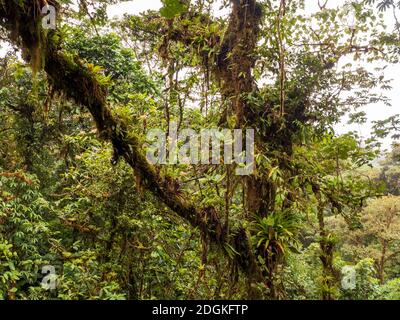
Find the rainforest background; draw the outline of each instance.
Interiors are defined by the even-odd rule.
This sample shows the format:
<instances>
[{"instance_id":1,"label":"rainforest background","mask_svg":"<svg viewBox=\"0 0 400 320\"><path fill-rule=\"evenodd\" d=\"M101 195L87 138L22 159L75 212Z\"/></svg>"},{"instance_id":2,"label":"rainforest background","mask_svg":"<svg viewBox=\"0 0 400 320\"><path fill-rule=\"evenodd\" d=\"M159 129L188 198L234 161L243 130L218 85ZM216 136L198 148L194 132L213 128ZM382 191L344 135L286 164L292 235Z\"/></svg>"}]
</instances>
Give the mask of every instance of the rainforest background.
<instances>
[{"instance_id":1,"label":"rainforest background","mask_svg":"<svg viewBox=\"0 0 400 320\"><path fill-rule=\"evenodd\" d=\"M392 0L341 1L263 0L162 0L160 9L113 19L107 15L109 6L123 6L124 0L0 0L0 299L322 299L327 300L400 299L400 161L398 101L389 98L397 90L387 73L399 64L400 47L399 2ZM157 127L167 132L172 122L182 129L227 128L256 129L255 174L237 177L234 165L150 165L146 159L147 132ZM370 124L367 111L372 108L391 115ZM48 19L49 5L56 10L56 28L47 28L42 19ZM54 266L55 278L41 272L45 266ZM305 9L311 1L316 10ZM353 128L368 128L362 134Z\"/></svg>"}]
</instances>

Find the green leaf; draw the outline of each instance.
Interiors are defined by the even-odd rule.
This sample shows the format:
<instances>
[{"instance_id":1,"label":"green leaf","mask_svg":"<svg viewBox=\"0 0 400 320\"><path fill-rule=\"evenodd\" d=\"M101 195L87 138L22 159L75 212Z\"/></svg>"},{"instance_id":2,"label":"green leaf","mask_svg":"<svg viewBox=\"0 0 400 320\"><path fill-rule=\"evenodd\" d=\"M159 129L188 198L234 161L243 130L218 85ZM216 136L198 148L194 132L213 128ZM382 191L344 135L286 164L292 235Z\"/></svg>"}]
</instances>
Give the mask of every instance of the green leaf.
<instances>
[{"instance_id":1,"label":"green leaf","mask_svg":"<svg viewBox=\"0 0 400 320\"><path fill-rule=\"evenodd\" d=\"M160 10L160 14L164 17L168 19L171 19L187 10L187 6L180 1L182 0L162 0L163 6Z\"/></svg>"}]
</instances>

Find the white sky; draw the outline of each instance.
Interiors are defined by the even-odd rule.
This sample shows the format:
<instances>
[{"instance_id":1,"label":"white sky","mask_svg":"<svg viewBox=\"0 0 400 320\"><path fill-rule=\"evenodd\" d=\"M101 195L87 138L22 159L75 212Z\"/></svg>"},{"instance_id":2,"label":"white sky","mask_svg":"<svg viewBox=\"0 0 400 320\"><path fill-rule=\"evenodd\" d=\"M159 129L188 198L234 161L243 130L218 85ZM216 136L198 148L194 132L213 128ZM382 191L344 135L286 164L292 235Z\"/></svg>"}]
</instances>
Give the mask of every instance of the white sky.
<instances>
[{"instance_id":1,"label":"white sky","mask_svg":"<svg viewBox=\"0 0 400 320\"><path fill-rule=\"evenodd\" d=\"M132 15L140 13L149 10L159 10L162 6L161 0L133 0L125 2L118 4L109 6L108 10L108 14L110 18L115 17L121 17L125 13L132 14ZM220 10L220 4L216 2L213 6L213 13L217 16L221 16L229 14L229 8L225 8L222 10Z\"/></svg>"},{"instance_id":2,"label":"white sky","mask_svg":"<svg viewBox=\"0 0 400 320\"><path fill-rule=\"evenodd\" d=\"M338 134L345 133L349 131L357 131L361 137L368 138L371 130L371 122L373 121L385 119L395 114L400 113L400 108L399 104L400 100L400 77L400 65L390 65L386 70L385 75L387 79L393 79L392 84L393 90L384 93L391 99L392 107L388 107L381 104L370 105L363 109L367 114L368 123L361 125L348 125L345 119L343 121L336 129ZM120 17L125 13L132 14L137 14L149 10L159 10L162 6L161 0L133 0L109 6L108 11L109 18ZM229 12L229 7L222 10L220 10L220 4L215 4L213 8L214 15L219 16L226 16ZM306 11L311 12L317 9L318 0L306 0ZM327 2L330 7L336 6L344 3L346 0L331 0ZM386 13L385 17L388 26L393 26L393 19L390 13ZM384 143L384 148L389 148L391 143L391 139L387 139ZM5 48L0 47L0 56L4 56ZM375 65L371 65L373 68Z\"/></svg>"},{"instance_id":3,"label":"white sky","mask_svg":"<svg viewBox=\"0 0 400 320\"><path fill-rule=\"evenodd\" d=\"M137 14L149 10L159 10L162 6L161 0L134 0L132 1L125 2L118 4L109 6L107 12L110 18L117 17L121 17L124 13L133 14Z\"/></svg>"}]
</instances>

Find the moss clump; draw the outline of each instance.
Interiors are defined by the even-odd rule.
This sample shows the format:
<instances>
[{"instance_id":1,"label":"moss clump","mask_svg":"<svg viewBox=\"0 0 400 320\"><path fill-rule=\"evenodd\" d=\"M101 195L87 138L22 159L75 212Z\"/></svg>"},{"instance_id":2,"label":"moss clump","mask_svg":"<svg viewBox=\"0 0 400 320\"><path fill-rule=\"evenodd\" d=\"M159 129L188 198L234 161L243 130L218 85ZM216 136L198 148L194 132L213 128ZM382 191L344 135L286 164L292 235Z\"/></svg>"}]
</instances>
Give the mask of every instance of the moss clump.
<instances>
[{"instance_id":1,"label":"moss clump","mask_svg":"<svg viewBox=\"0 0 400 320\"><path fill-rule=\"evenodd\" d=\"M1 0L0 18L5 18L5 22L3 24L10 33L10 39L17 45L22 48L23 58L30 63L33 71L35 73L43 67L45 60L44 51L45 53L47 39L46 34L42 28L42 15L41 10L44 5L51 5L57 8L59 7L56 1L52 0L45 1L43 0L31 0L27 1L13 0Z\"/></svg>"}]
</instances>

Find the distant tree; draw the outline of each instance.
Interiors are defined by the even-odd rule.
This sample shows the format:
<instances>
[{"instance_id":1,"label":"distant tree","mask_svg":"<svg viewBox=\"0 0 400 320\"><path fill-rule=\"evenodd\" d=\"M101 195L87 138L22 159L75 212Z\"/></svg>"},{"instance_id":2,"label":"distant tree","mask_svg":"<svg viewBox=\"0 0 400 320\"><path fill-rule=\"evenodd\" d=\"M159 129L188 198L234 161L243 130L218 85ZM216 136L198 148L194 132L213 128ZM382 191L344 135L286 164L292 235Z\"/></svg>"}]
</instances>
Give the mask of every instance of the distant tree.
<instances>
[{"instance_id":1,"label":"distant tree","mask_svg":"<svg viewBox=\"0 0 400 320\"><path fill-rule=\"evenodd\" d=\"M392 150L387 156L385 160L381 162L382 169L379 178L379 180L383 182L386 186L386 192L389 194L399 196L400 194L400 145L395 145Z\"/></svg>"},{"instance_id":2,"label":"distant tree","mask_svg":"<svg viewBox=\"0 0 400 320\"><path fill-rule=\"evenodd\" d=\"M373 258L377 272L377 277L382 285L389 274L391 278L398 276L398 270L396 270L400 259L400 197L390 196L386 196L370 202L363 212L361 218L362 227L355 230L349 231L342 222L337 222L335 229L342 241L342 254L345 259L355 260L367 258Z\"/></svg>"}]
</instances>

